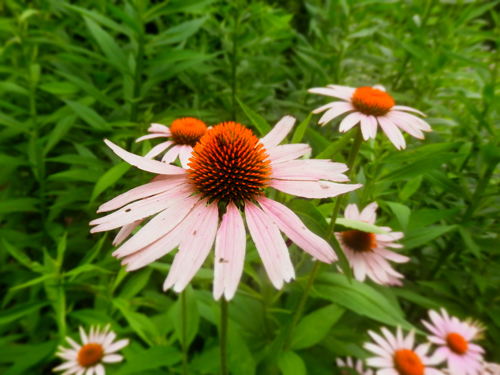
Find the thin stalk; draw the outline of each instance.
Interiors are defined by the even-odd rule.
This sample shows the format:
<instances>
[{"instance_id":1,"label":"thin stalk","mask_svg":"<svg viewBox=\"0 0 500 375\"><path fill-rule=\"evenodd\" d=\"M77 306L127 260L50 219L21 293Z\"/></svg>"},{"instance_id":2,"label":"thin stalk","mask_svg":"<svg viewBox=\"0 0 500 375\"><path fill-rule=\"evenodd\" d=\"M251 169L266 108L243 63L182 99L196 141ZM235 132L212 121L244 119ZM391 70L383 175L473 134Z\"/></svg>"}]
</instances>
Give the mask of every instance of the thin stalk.
<instances>
[{"instance_id":1,"label":"thin stalk","mask_svg":"<svg viewBox=\"0 0 500 375\"><path fill-rule=\"evenodd\" d=\"M184 290L181 294L181 303L182 325L182 349L183 375L188 375L188 361L187 330L187 316L186 297L186 293Z\"/></svg>"},{"instance_id":2,"label":"thin stalk","mask_svg":"<svg viewBox=\"0 0 500 375\"><path fill-rule=\"evenodd\" d=\"M287 334L284 343L284 349L287 350L291 343L291 338L294 330L302 314L304 307L320 266L320 262L316 261L314 265L305 288L300 300L296 308ZM354 138L354 141L349 153L347 162L348 170L345 174L349 177L353 168L355 160L359 152L363 140L360 126ZM332 214L331 221L326 233L325 238L328 241L332 235L338 214L345 194L338 197L335 204Z\"/></svg>"},{"instance_id":3,"label":"thin stalk","mask_svg":"<svg viewBox=\"0 0 500 375\"><path fill-rule=\"evenodd\" d=\"M140 99L142 83L142 77L144 54L144 39L141 34L138 39L138 53L136 61L136 66L134 80L134 94L132 106L130 116L130 122L137 122L138 112L138 108L140 103Z\"/></svg>"},{"instance_id":4,"label":"thin stalk","mask_svg":"<svg viewBox=\"0 0 500 375\"><path fill-rule=\"evenodd\" d=\"M221 299L221 316L220 339L220 343L221 375L228 375L227 364L227 337L228 315L228 303L224 296Z\"/></svg>"},{"instance_id":5,"label":"thin stalk","mask_svg":"<svg viewBox=\"0 0 500 375\"><path fill-rule=\"evenodd\" d=\"M232 40L233 44L231 60L231 83L232 105L232 120L236 122L236 86L237 64L237 43L238 39L237 35L238 23L238 13L236 8L234 12L234 25L232 33Z\"/></svg>"}]
</instances>

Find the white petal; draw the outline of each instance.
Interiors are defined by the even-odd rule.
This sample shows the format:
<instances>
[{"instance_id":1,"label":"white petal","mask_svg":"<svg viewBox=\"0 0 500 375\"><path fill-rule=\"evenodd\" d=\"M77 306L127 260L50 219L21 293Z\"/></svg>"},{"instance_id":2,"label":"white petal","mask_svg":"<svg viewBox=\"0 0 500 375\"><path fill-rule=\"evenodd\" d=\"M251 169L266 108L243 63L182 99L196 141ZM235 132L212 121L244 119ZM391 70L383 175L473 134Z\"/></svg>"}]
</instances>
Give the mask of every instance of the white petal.
<instances>
[{"instance_id":1,"label":"white petal","mask_svg":"<svg viewBox=\"0 0 500 375\"><path fill-rule=\"evenodd\" d=\"M264 146L267 149L271 148L278 145L286 137L293 127L296 120L294 117L286 116L281 119L267 135L263 137L260 141Z\"/></svg>"}]
</instances>

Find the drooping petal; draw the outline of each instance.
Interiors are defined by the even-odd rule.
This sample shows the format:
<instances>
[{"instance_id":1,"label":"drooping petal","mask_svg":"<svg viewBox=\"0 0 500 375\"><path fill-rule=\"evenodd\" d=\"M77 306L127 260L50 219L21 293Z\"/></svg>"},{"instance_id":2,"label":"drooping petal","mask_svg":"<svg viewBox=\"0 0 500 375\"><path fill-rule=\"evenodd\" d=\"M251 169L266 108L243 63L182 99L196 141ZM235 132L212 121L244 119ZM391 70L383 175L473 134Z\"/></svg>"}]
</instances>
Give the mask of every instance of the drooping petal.
<instances>
[{"instance_id":1,"label":"drooping petal","mask_svg":"<svg viewBox=\"0 0 500 375\"><path fill-rule=\"evenodd\" d=\"M374 224L376 219L376 211L378 207L378 205L376 202L372 202L363 209L359 216L358 220L363 221L364 221L370 224Z\"/></svg>"},{"instance_id":2,"label":"drooping petal","mask_svg":"<svg viewBox=\"0 0 500 375\"><path fill-rule=\"evenodd\" d=\"M371 126L372 127L370 118L368 117L370 116L362 115L360 119L361 125L361 129L363 138L365 141L371 138L372 132Z\"/></svg>"},{"instance_id":3,"label":"drooping petal","mask_svg":"<svg viewBox=\"0 0 500 375\"><path fill-rule=\"evenodd\" d=\"M120 230L116 236L113 241L113 246L116 246L122 243L132 232L135 228L143 222L143 220L139 220L130 224L124 225Z\"/></svg>"},{"instance_id":4,"label":"drooping petal","mask_svg":"<svg viewBox=\"0 0 500 375\"><path fill-rule=\"evenodd\" d=\"M227 205L227 210L223 217L222 222L216 236L214 270L214 286L213 293L216 301L224 294L226 300L232 299L237 289L243 270L245 256L246 238L244 222L238 209L232 201Z\"/></svg>"},{"instance_id":5,"label":"drooping petal","mask_svg":"<svg viewBox=\"0 0 500 375\"><path fill-rule=\"evenodd\" d=\"M399 113L397 112L391 112L384 116L384 117L388 119L393 122L396 126L405 131L409 134L419 139L423 139L425 138L421 130L414 125L410 124L409 122L397 115Z\"/></svg>"},{"instance_id":6,"label":"drooping petal","mask_svg":"<svg viewBox=\"0 0 500 375\"><path fill-rule=\"evenodd\" d=\"M268 185L288 194L308 198L325 198L334 197L357 189L363 186L360 184L339 184L326 181L306 181L284 180L272 180Z\"/></svg>"},{"instance_id":7,"label":"drooping petal","mask_svg":"<svg viewBox=\"0 0 500 375\"><path fill-rule=\"evenodd\" d=\"M288 134L291 130L296 120L294 117L288 116L284 116L274 127L267 135L263 137L260 141L264 146L267 150L268 149L276 146L283 141Z\"/></svg>"},{"instance_id":8,"label":"drooping petal","mask_svg":"<svg viewBox=\"0 0 500 375\"><path fill-rule=\"evenodd\" d=\"M156 181L153 181L146 184L130 190L116 197L100 206L97 213L108 212L119 208L131 202L165 192L178 186L186 182L186 176L181 175L179 176L168 176L167 178Z\"/></svg>"},{"instance_id":9,"label":"drooping petal","mask_svg":"<svg viewBox=\"0 0 500 375\"><path fill-rule=\"evenodd\" d=\"M135 142L137 143L145 140L159 138L164 138L168 137L168 135L163 133L156 133L154 134L150 134L139 137Z\"/></svg>"},{"instance_id":10,"label":"drooping petal","mask_svg":"<svg viewBox=\"0 0 500 375\"><path fill-rule=\"evenodd\" d=\"M267 150L270 159L273 165L302 157L311 151L310 145L304 144L291 144L289 145L280 145Z\"/></svg>"},{"instance_id":11,"label":"drooping petal","mask_svg":"<svg viewBox=\"0 0 500 375\"><path fill-rule=\"evenodd\" d=\"M346 101L350 101L350 96L353 96L351 95L346 95L346 92L331 88L326 88L320 87L322 88L314 88L308 89L309 94L310 93L328 96L338 98Z\"/></svg>"},{"instance_id":12,"label":"drooping petal","mask_svg":"<svg viewBox=\"0 0 500 375\"><path fill-rule=\"evenodd\" d=\"M165 141L167 142L163 142L153 147L144 157L150 159L154 158L167 149L173 144L173 141Z\"/></svg>"},{"instance_id":13,"label":"drooping petal","mask_svg":"<svg viewBox=\"0 0 500 375\"><path fill-rule=\"evenodd\" d=\"M181 145L174 145L171 149L166 152L162 158L162 162L168 164L174 163L178 156L182 147Z\"/></svg>"},{"instance_id":14,"label":"drooping petal","mask_svg":"<svg viewBox=\"0 0 500 375\"><path fill-rule=\"evenodd\" d=\"M348 170L347 166L342 163L335 163L328 160L320 160L310 159L308 160L294 160L276 165L272 165L272 178L286 180L311 180L316 181L321 179L339 182L345 182L350 180L342 173Z\"/></svg>"},{"instance_id":15,"label":"drooping petal","mask_svg":"<svg viewBox=\"0 0 500 375\"><path fill-rule=\"evenodd\" d=\"M194 224L191 230L181 243L163 287L166 290L173 286L175 292L179 293L184 289L204 262L214 242L217 230L218 222L218 211L217 202L214 202L207 206Z\"/></svg>"},{"instance_id":16,"label":"drooping petal","mask_svg":"<svg viewBox=\"0 0 500 375\"><path fill-rule=\"evenodd\" d=\"M143 170L153 173L163 174L167 175L171 175L186 174L186 171L184 169L170 165L154 160L145 159L145 158L128 152L124 150L109 140L105 139L105 143L112 149L115 154L131 165Z\"/></svg>"},{"instance_id":17,"label":"drooping petal","mask_svg":"<svg viewBox=\"0 0 500 375\"><path fill-rule=\"evenodd\" d=\"M341 122L339 128L339 132L345 132L349 131L349 130L360 122L363 115L363 114L358 112L354 112L346 116Z\"/></svg>"},{"instance_id":18,"label":"drooping petal","mask_svg":"<svg viewBox=\"0 0 500 375\"><path fill-rule=\"evenodd\" d=\"M413 112L418 114L424 117L426 117L426 115L420 111L416 109L406 106L398 105L396 105L392 107L391 110L398 111L402 111Z\"/></svg>"},{"instance_id":19,"label":"drooping petal","mask_svg":"<svg viewBox=\"0 0 500 375\"><path fill-rule=\"evenodd\" d=\"M166 133L169 137L171 134L170 130L167 126L160 124L156 123L152 123L148 129L149 132L157 132Z\"/></svg>"},{"instance_id":20,"label":"drooping petal","mask_svg":"<svg viewBox=\"0 0 500 375\"><path fill-rule=\"evenodd\" d=\"M309 230L306 227L295 213L287 207L270 199L263 197L258 197L257 200L265 212L276 224L283 233L298 246L315 258L316 258L326 263L330 263L338 259L330 245L326 241Z\"/></svg>"},{"instance_id":21,"label":"drooping petal","mask_svg":"<svg viewBox=\"0 0 500 375\"><path fill-rule=\"evenodd\" d=\"M378 121L382 129L389 139L394 145L398 150L406 148L406 143L404 138L400 131L393 122L388 119L384 117L377 117Z\"/></svg>"},{"instance_id":22,"label":"drooping petal","mask_svg":"<svg viewBox=\"0 0 500 375\"><path fill-rule=\"evenodd\" d=\"M198 202L199 198L195 196L185 196L185 195L174 202L176 203L171 205L153 218L145 225L131 238L112 254L119 258L120 258L133 253L151 244L166 234L182 221L186 215L190 212L192 207Z\"/></svg>"},{"instance_id":23,"label":"drooping petal","mask_svg":"<svg viewBox=\"0 0 500 375\"><path fill-rule=\"evenodd\" d=\"M295 277L294 269L290 259L288 249L280 233L278 228L269 217L266 213L249 201L245 201L245 208L246 220L250 232L268 275L272 283L279 290L283 285L283 281L289 281Z\"/></svg>"},{"instance_id":24,"label":"drooping petal","mask_svg":"<svg viewBox=\"0 0 500 375\"><path fill-rule=\"evenodd\" d=\"M129 345L129 339L122 339L112 344L105 349L105 354L111 354L116 352Z\"/></svg>"},{"instance_id":25,"label":"drooping petal","mask_svg":"<svg viewBox=\"0 0 500 375\"><path fill-rule=\"evenodd\" d=\"M188 163L192 153L193 149L191 146L187 145L183 145L180 150L179 154L179 158L182 166L183 168L188 169Z\"/></svg>"},{"instance_id":26,"label":"drooping petal","mask_svg":"<svg viewBox=\"0 0 500 375\"><path fill-rule=\"evenodd\" d=\"M355 110L352 104L344 102L337 102L336 105L323 114L318 123L321 125L325 125L326 124L335 118L347 112Z\"/></svg>"}]
</instances>

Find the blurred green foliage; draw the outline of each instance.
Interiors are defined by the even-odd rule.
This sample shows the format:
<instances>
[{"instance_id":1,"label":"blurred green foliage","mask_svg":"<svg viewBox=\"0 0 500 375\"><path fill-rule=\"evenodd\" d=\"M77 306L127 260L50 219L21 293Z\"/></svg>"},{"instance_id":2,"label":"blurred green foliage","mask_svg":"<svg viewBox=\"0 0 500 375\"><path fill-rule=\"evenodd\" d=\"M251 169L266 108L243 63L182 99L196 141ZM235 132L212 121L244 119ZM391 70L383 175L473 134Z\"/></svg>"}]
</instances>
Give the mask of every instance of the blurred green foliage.
<instances>
[{"instance_id":1,"label":"blurred green foliage","mask_svg":"<svg viewBox=\"0 0 500 375\"><path fill-rule=\"evenodd\" d=\"M288 351L280 352L282 335L307 279L312 261L294 246L290 247L299 278L278 292L269 284L251 240L239 293L231 303L228 343L229 367L233 374L318 374L332 374L335 356L367 356L362 348L367 329L387 325L420 328L427 309L443 307L460 318L472 317L486 326L483 342L489 361L500 361L500 306L499 141L500 128L498 75L500 32L499 1L295 0L258 1L172 0L78 0L3 0L0 5L0 288L2 297L0 316L0 372L7 374L47 374L58 362L53 353L65 335L76 337L78 325L111 323L119 335L132 338L124 364L107 367L110 374L143 374L180 373L179 299L175 293L160 290L171 261L170 255L140 271L127 274L111 256L112 244L105 234L90 235L88 224L100 203L149 180L150 176L123 163L102 143L105 137L138 154L145 154L155 142L133 143L153 121L167 124L181 116L196 116L211 125L233 119L249 125L255 112L271 125L287 113L301 120L327 99L307 94L307 88L333 83L352 86L384 85L399 103L423 110L434 130L422 141L407 137L407 151L398 152L383 135L363 144L354 177L364 188L350 195L350 201L364 206L376 199L380 206L378 223L405 232L403 253L411 257L411 262L397 267L407 277L403 288L388 288L368 283L347 283L334 266L322 268ZM192 374L219 374L217 325L221 309L211 296L212 266L208 260L186 293L189 321L189 367ZM320 128L314 115L302 137L313 147L313 156L332 157L340 137L335 124ZM307 225L319 232L333 205L329 200L288 203L311 218ZM345 161L349 144L333 155L335 161Z\"/></svg>"}]
</instances>

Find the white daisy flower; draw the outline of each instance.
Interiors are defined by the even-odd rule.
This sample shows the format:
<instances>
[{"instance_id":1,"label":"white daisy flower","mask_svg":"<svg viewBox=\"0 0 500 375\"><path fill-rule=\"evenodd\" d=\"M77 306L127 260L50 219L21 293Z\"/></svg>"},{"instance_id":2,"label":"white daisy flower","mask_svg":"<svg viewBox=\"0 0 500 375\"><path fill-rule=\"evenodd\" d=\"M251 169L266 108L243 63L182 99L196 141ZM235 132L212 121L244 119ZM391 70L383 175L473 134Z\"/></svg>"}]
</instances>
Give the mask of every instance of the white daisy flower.
<instances>
[{"instance_id":1,"label":"white daisy flower","mask_svg":"<svg viewBox=\"0 0 500 375\"><path fill-rule=\"evenodd\" d=\"M399 326L395 337L387 328L382 328L383 337L371 331L367 332L376 343L367 343L363 346L371 352L378 356L367 359L368 366L379 368L376 372L376 375L444 375L442 371L431 367L442 362L442 359L435 356L428 358L427 353L430 347L429 343L424 344L417 346L414 350L414 331L411 331L405 338Z\"/></svg>"},{"instance_id":2,"label":"white daisy flower","mask_svg":"<svg viewBox=\"0 0 500 375\"><path fill-rule=\"evenodd\" d=\"M355 363L351 357L347 357L345 363L343 359L337 358L337 360L336 360L338 367L343 368L349 368L354 370L360 375L373 375L373 370L370 369L364 370L363 361L358 359ZM350 375L353 373L345 371L341 369L341 374L344 375Z\"/></svg>"},{"instance_id":3,"label":"white daisy flower","mask_svg":"<svg viewBox=\"0 0 500 375\"><path fill-rule=\"evenodd\" d=\"M73 374L80 375L105 375L104 363L114 363L123 361L123 356L115 353L129 344L129 339L124 339L114 342L116 335L113 331L109 331L110 325L108 325L101 332L99 327L91 327L88 336L81 326L79 329L82 345L79 344L69 337L65 337L72 348L59 347L59 352L55 354L66 361L66 362L54 368L53 372L64 371L62 375L69 375Z\"/></svg>"},{"instance_id":4,"label":"white daisy flower","mask_svg":"<svg viewBox=\"0 0 500 375\"><path fill-rule=\"evenodd\" d=\"M329 103L314 110L315 114L327 110L321 118L319 124L324 125L340 115L349 113L340 123L339 132L346 132L359 123L361 127L362 134L365 141L376 136L378 124L390 140L398 150L406 148L406 142L399 128L419 139L425 138L422 132L431 132L431 127L425 121L407 112L413 112L425 117L422 112L407 106L396 105L394 99L386 92L384 87L379 85L372 87L361 87L357 88L334 85L328 85L327 88L314 88L307 90L312 93L333 97L343 100Z\"/></svg>"}]
</instances>

